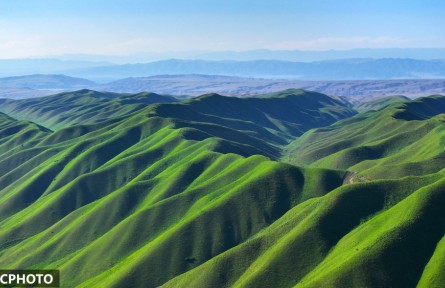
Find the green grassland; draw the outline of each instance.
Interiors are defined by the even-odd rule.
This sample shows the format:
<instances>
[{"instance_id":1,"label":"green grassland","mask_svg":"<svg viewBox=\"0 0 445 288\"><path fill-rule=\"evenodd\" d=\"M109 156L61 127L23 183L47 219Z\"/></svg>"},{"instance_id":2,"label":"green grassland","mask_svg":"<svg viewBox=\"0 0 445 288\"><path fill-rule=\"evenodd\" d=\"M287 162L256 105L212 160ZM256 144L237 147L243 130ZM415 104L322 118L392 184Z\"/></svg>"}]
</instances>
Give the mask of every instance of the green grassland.
<instances>
[{"instance_id":1,"label":"green grassland","mask_svg":"<svg viewBox=\"0 0 445 288\"><path fill-rule=\"evenodd\" d=\"M0 266L9 269L53 268L61 270L62 287L412 287L440 287L444 280L445 184L440 158L444 150L442 138L445 97L433 96L403 103L382 104L378 109L358 114L344 100L302 90L291 90L245 99L209 94L181 102L166 96L147 93L127 95L82 90L30 100L0 100L0 135Z\"/></svg>"},{"instance_id":2,"label":"green grassland","mask_svg":"<svg viewBox=\"0 0 445 288\"><path fill-rule=\"evenodd\" d=\"M360 112L362 112L370 110L379 110L394 103L406 102L410 101L410 98L400 95L397 95L393 96L389 96L370 101L366 102L360 103L354 106L354 109Z\"/></svg>"},{"instance_id":3,"label":"green grassland","mask_svg":"<svg viewBox=\"0 0 445 288\"><path fill-rule=\"evenodd\" d=\"M443 165L445 142L444 120L445 106L445 96L430 96L404 103L395 103L381 110L364 112L355 116L338 122L328 127L312 130L296 140L287 147L286 152L291 163L297 163L305 166L347 170L357 172L356 179L385 179L398 178L410 175L424 175L439 172L443 169Z\"/></svg>"},{"instance_id":4,"label":"green grassland","mask_svg":"<svg viewBox=\"0 0 445 288\"><path fill-rule=\"evenodd\" d=\"M111 118L127 115L137 111L149 105L147 104L176 102L177 101L174 97L159 95L154 93L124 94L105 92L99 92L85 89L74 92L67 92L45 97L20 100L0 99L0 111L16 119L32 121L53 130L67 127L78 124L93 124Z\"/></svg>"}]
</instances>

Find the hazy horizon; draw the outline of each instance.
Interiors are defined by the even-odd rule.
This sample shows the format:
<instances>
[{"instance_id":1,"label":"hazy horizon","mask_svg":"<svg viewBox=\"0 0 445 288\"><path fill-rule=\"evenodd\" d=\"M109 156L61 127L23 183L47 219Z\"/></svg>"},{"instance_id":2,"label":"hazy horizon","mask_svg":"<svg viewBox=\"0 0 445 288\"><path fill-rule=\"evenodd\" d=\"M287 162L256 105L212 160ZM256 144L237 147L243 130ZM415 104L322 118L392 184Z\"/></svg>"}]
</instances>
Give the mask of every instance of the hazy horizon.
<instances>
[{"instance_id":1,"label":"hazy horizon","mask_svg":"<svg viewBox=\"0 0 445 288\"><path fill-rule=\"evenodd\" d=\"M22 57L6 58L0 57L0 61L16 65L21 62L26 61L30 62L47 60L51 61L74 62L82 63L96 66L109 65L148 63L169 60L192 60L215 61L245 61L268 60L299 62L311 62L362 59L405 59L428 60L441 60L445 59L445 48L357 48L353 49L306 50L281 50L259 49L237 51L233 50L207 51L203 50L151 52L132 53L124 55L89 54L85 53L61 54Z\"/></svg>"}]
</instances>

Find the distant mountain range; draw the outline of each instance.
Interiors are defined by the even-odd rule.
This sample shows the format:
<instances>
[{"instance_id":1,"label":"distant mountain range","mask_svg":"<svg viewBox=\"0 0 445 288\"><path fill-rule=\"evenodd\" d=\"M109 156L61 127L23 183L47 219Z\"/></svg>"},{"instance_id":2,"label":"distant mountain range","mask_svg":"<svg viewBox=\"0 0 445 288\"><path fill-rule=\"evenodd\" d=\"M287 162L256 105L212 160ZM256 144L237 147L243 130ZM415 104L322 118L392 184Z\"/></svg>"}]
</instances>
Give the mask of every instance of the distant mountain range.
<instances>
[{"instance_id":1,"label":"distant mountain range","mask_svg":"<svg viewBox=\"0 0 445 288\"><path fill-rule=\"evenodd\" d=\"M66 60L47 58L40 59L0 59L0 77L17 76L33 74L56 74L60 71L70 69L76 69L94 67L108 65L112 65L112 62L100 61L90 61L70 60Z\"/></svg>"},{"instance_id":2,"label":"distant mountain range","mask_svg":"<svg viewBox=\"0 0 445 288\"><path fill-rule=\"evenodd\" d=\"M243 61L216 61L194 60L181 60L174 59L141 64L129 64L67 70L62 72L70 76L87 78L92 80L105 79L113 79L159 75L198 74L221 75L248 77L279 78L286 78L302 80L362 80L393 79L424 79L445 78L445 60L386 59L355 59L309 62L298 62L271 60Z\"/></svg>"},{"instance_id":3,"label":"distant mountain range","mask_svg":"<svg viewBox=\"0 0 445 288\"><path fill-rule=\"evenodd\" d=\"M218 61L223 60L246 61L263 59L268 60L299 61L303 62L355 58L407 58L427 60L438 59L445 59L445 48L380 48L376 49L368 48L358 48L360 49L340 50L324 50L320 51L302 50L277 50L261 49L241 51L183 51L149 52L118 56L114 55L66 54L68 55L54 55L49 58L67 61L82 62L86 61L97 62L109 62L122 64L127 63L139 63L150 62L168 59L197 59Z\"/></svg>"},{"instance_id":4,"label":"distant mountain range","mask_svg":"<svg viewBox=\"0 0 445 288\"><path fill-rule=\"evenodd\" d=\"M69 91L96 86L96 83L87 79L70 77L65 75L33 74L35 75L29 75L9 77L0 78L0 98L19 99L33 98L51 95L63 91Z\"/></svg>"},{"instance_id":5,"label":"distant mountain range","mask_svg":"<svg viewBox=\"0 0 445 288\"><path fill-rule=\"evenodd\" d=\"M323 81L280 80L253 78L244 78L232 76L206 75L165 75L145 77L136 77L123 79L103 84L98 84L89 80L61 75L29 75L25 76L0 78L0 98L18 99L40 97L55 94L56 92L69 91L88 88L104 91L123 93L131 93L150 92L173 95L180 98L188 98L208 93L217 93L228 96L249 97L260 94L270 93L292 88L309 90L327 94L346 97L352 102L356 103L393 95L404 95L412 98L435 94L445 94L445 79L427 80L357 80Z\"/></svg>"},{"instance_id":6,"label":"distant mountain range","mask_svg":"<svg viewBox=\"0 0 445 288\"><path fill-rule=\"evenodd\" d=\"M17 88L44 89L79 89L91 86L96 85L94 82L86 79L78 78L71 77L63 75L48 75L37 74L31 75L0 78L0 87Z\"/></svg>"},{"instance_id":7,"label":"distant mountain range","mask_svg":"<svg viewBox=\"0 0 445 288\"><path fill-rule=\"evenodd\" d=\"M309 90L327 94L347 97L354 102L360 102L391 95L398 95L402 94L406 96L415 97L437 94L445 94L445 80L365 80L321 81L278 80L251 78L246 78L223 76L195 75L164 75L158 76L135 78L129 78L112 82L95 87L103 91L135 93L146 91L165 94L195 96L213 92L231 96L246 97L266 93L270 93L292 88Z\"/></svg>"},{"instance_id":8,"label":"distant mountain range","mask_svg":"<svg viewBox=\"0 0 445 288\"><path fill-rule=\"evenodd\" d=\"M74 77L86 78L97 82L104 83L128 77L143 77L166 74L170 75L193 74L221 75L245 77L308 80L346 80L411 79L445 79L445 57L441 59L426 59L422 60L407 58L355 58L351 59L302 62L269 59L261 60L250 60L246 61L232 60L217 61L211 60L186 60L174 59L132 64L115 64L103 61L99 62L50 59L34 59L0 60L0 77L15 76L34 74L62 74Z\"/></svg>"},{"instance_id":9,"label":"distant mountain range","mask_svg":"<svg viewBox=\"0 0 445 288\"><path fill-rule=\"evenodd\" d=\"M342 59L355 58L406 58L427 60L436 59L445 59L445 48L383 48L379 49L361 48L362 49L340 50L308 51L300 50L273 50L263 49L244 51L217 51L197 53L194 57L194 59L212 60L232 60L245 61L262 59L292 61L301 61L305 62L312 61L318 61Z\"/></svg>"}]
</instances>

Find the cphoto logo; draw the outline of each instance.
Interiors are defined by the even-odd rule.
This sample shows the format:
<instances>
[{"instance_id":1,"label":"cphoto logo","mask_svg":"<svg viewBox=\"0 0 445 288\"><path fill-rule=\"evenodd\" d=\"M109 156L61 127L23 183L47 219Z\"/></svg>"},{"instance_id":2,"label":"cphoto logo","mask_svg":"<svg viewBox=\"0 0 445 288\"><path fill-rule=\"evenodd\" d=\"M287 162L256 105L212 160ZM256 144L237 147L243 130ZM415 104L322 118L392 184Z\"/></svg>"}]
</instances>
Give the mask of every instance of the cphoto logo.
<instances>
[{"instance_id":1,"label":"cphoto logo","mask_svg":"<svg viewBox=\"0 0 445 288\"><path fill-rule=\"evenodd\" d=\"M0 287L60 287L60 274L59 270L0 270Z\"/></svg>"}]
</instances>

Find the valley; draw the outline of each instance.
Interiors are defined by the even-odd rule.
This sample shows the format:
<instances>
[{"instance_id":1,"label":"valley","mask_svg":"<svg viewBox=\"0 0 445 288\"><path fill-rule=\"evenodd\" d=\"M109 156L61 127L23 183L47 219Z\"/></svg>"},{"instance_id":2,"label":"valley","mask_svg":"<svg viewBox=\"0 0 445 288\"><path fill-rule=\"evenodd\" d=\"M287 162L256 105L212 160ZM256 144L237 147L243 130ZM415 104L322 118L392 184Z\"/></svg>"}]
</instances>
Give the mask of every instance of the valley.
<instances>
[{"instance_id":1,"label":"valley","mask_svg":"<svg viewBox=\"0 0 445 288\"><path fill-rule=\"evenodd\" d=\"M165 1L1 0L0 11L0 287L126 288L445 288L445 36L445 1L285 1L255 0L231 1L173 0Z\"/></svg>"},{"instance_id":2,"label":"valley","mask_svg":"<svg viewBox=\"0 0 445 288\"><path fill-rule=\"evenodd\" d=\"M83 89L39 98L16 100L0 99L0 263L2 267L28 269L60 269L63 287L362 287L439 287L445 275L443 271L445 182L443 173L445 97L437 95L410 100L405 97L384 98L355 106L344 99L310 91L292 89L245 98L229 97L211 93L184 100L152 93L123 94Z\"/></svg>"}]
</instances>

